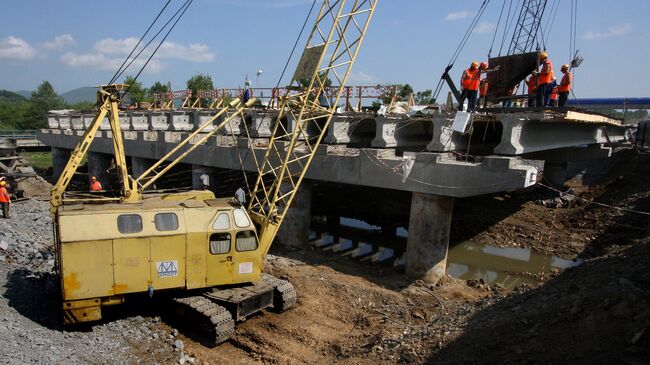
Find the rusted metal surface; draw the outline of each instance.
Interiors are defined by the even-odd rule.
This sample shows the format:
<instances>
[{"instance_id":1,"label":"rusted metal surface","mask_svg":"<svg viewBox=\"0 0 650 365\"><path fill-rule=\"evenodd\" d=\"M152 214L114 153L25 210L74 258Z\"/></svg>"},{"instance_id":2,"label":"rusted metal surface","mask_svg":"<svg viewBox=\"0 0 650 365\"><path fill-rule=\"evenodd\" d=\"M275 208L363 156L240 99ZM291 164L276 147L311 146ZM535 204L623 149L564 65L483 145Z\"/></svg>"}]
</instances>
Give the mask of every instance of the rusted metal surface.
<instances>
[{"instance_id":1,"label":"rusted metal surface","mask_svg":"<svg viewBox=\"0 0 650 365\"><path fill-rule=\"evenodd\" d=\"M487 74L487 78L489 86L487 96L489 101L504 97L510 96L512 89L534 71L538 64L538 52L530 52L528 53L517 54L491 58L489 60L489 67L493 68L500 66L499 70Z\"/></svg>"}]
</instances>

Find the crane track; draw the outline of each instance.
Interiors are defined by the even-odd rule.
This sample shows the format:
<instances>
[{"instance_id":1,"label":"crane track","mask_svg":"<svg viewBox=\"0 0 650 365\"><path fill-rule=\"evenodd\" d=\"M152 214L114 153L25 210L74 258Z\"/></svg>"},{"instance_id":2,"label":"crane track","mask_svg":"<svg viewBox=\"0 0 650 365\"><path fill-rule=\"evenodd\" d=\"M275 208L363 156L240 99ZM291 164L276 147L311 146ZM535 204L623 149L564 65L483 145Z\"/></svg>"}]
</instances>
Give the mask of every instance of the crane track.
<instances>
[{"instance_id":1,"label":"crane track","mask_svg":"<svg viewBox=\"0 0 650 365\"><path fill-rule=\"evenodd\" d=\"M221 306L202 296L191 296L193 297L175 298L173 299L179 314L194 324L194 328L198 330L202 335L206 337L206 342L214 346L224 342L230 338L234 332L235 328L235 323L230 312L225 307Z\"/></svg>"},{"instance_id":2,"label":"crane track","mask_svg":"<svg viewBox=\"0 0 650 365\"><path fill-rule=\"evenodd\" d=\"M283 312L289 309L294 306L297 302L297 294L292 284L285 280L279 279L269 274L263 273L262 276L262 280L267 283L271 285L275 288L273 308L276 312Z\"/></svg>"}]
</instances>

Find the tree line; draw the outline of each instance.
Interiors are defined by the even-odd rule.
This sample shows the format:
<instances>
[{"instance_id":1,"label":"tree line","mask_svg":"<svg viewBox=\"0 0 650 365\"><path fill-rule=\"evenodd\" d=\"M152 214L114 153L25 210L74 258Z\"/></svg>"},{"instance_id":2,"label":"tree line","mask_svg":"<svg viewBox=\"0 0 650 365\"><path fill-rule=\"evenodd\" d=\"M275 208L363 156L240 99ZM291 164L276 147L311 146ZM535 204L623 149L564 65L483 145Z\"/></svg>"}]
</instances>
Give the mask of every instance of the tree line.
<instances>
[{"instance_id":1,"label":"tree line","mask_svg":"<svg viewBox=\"0 0 650 365\"><path fill-rule=\"evenodd\" d=\"M45 128L47 124L47 111L61 109L88 110L94 110L95 102L86 101L70 104L65 102L61 96L57 94L51 83L47 80L42 82L32 94L29 99L5 90L0 90L0 130L24 129L22 130ZM124 84L130 85L129 92L125 97L126 101L132 104L146 102L153 102L155 94L169 92L168 86L158 81L148 88L144 87L142 83L131 76L127 76L124 80ZM203 74L198 74L186 81L186 85L195 96L198 90L209 90L214 89L211 76Z\"/></svg>"}]
</instances>

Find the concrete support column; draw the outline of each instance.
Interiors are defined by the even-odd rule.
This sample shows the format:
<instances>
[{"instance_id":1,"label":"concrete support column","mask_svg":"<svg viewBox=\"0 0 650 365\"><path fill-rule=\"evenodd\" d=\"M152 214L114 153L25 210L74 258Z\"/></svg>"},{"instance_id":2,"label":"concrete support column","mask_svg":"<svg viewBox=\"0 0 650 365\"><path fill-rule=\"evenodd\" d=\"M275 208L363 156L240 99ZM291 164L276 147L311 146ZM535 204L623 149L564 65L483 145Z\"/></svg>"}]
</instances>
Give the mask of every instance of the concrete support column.
<instances>
[{"instance_id":1,"label":"concrete support column","mask_svg":"<svg viewBox=\"0 0 650 365\"><path fill-rule=\"evenodd\" d=\"M288 210L284 220L278 232L278 237L281 242L288 246L305 246L309 244L309 236L311 217L312 184L308 179L303 181L296 194L291 205Z\"/></svg>"},{"instance_id":2,"label":"concrete support column","mask_svg":"<svg viewBox=\"0 0 650 365\"><path fill-rule=\"evenodd\" d=\"M98 181L100 182L104 190L110 190L110 181L109 168L111 167L111 163L113 159L112 155L108 154L93 152L88 152L87 157L88 162L87 163L88 168L89 176L96 176Z\"/></svg>"},{"instance_id":3,"label":"concrete support column","mask_svg":"<svg viewBox=\"0 0 650 365\"><path fill-rule=\"evenodd\" d=\"M411 276L432 283L436 283L445 275L454 198L429 194L413 192L411 206L406 253L406 273Z\"/></svg>"},{"instance_id":4,"label":"concrete support column","mask_svg":"<svg viewBox=\"0 0 650 365\"><path fill-rule=\"evenodd\" d=\"M192 185L193 189L198 190L203 190L207 189L215 192L217 180L216 175L216 169L212 167L197 165L192 165Z\"/></svg>"},{"instance_id":5,"label":"concrete support column","mask_svg":"<svg viewBox=\"0 0 650 365\"><path fill-rule=\"evenodd\" d=\"M63 171L70 157L71 151L67 149L52 147L51 150L52 165L53 169L51 181L54 185L57 182Z\"/></svg>"},{"instance_id":6,"label":"concrete support column","mask_svg":"<svg viewBox=\"0 0 650 365\"><path fill-rule=\"evenodd\" d=\"M131 163L131 176L135 179L141 175L153 165L154 160L146 158L132 156L130 157ZM154 188L152 187L146 188L148 189Z\"/></svg>"}]
</instances>

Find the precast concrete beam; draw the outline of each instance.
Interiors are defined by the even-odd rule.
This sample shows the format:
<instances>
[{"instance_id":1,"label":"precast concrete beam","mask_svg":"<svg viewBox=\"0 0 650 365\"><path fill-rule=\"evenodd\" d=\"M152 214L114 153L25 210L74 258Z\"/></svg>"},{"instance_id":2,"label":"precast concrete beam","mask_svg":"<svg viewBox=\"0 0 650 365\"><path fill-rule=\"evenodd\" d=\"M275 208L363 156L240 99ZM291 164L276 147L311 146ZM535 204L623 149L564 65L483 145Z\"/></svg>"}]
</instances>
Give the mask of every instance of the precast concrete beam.
<instances>
[{"instance_id":1,"label":"precast concrete beam","mask_svg":"<svg viewBox=\"0 0 650 365\"><path fill-rule=\"evenodd\" d=\"M278 232L278 239L284 244L288 246L299 247L306 247L309 243L309 239L311 216L312 184L310 180L304 180L296 193L283 221Z\"/></svg>"},{"instance_id":2,"label":"precast concrete beam","mask_svg":"<svg viewBox=\"0 0 650 365\"><path fill-rule=\"evenodd\" d=\"M433 126L432 121L428 118L417 117L409 118L378 117L375 119L376 129L375 139L372 139L371 146L380 148L391 147L400 147L425 146L431 142L433 138Z\"/></svg>"},{"instance_id":3,"label":"precast concrete beam","mask_svg":"<svg viewBox=\"0 0 650 365\"><path fill-rule=\"evenodd\" d=\"M131 129L135 131L145 131L149 130L148 112L143 112L134 111L130 113L130 117Z\"/></svg>"},{"instance_id":4,"label":"precast concrete beam","mask_svg":"<svg viewBox=\"0 0 650 365\"><path fill-rule=\"evenodd\" d=\"M453 131L450 127L453 122L453 118L448 117L441 115L433 116L433 127L432 140L427 145L426 149L429 151L442 152L462 150L467 150L468 139L466 135Z\"/></svg>"},{"instance_id":5,"label":"precast concrete beam","mask_svg":"<svg viewBox=\"0 0 650 365\"><path fill-rule=\"evenodd\" d=\"M170 130L169 119L169 113L166 111L149 111L148 116L149 130L158 131L165 131Z\"/></svg>"},{"instance_id":6,"label":"precast concrete beam","mask_svg":"<svg viewBox=\"0 0 650 365\"><path fill-rule=\"evenodd\" d=\"M86 128L85 122L83 117L81 113L70 114L70 120L71 126L73 130L85 130Z\"/></svg>"},{"instance_id":7,"label":"precast concrete beam","mask_svg":"<svg viewBox=\"0 0 650 365\"><path fill-rule=\"evenodd\" d=\"M215 116L218 112L211 110L197 110L195 113L194 124L195 122L195 129L199 128L206 123ZM215 127L223 121L223 115L221 115L202 131L207 133L213 131Z\"/></svg>"},{"instance_id":8,"label":"precast concrete beam","mask_svg":"<svg viewBox=\"0 0 650 365\"><path fill-rule=\"evenodd\" d=\"M172 129L176 131L190 131L194 129L194 112L180 111L169 111L169 118Z\"/></svg>"},{"instance_id":9,"label":"precast concrete beam","mask_svg":"<svg viewBox=\"0 0 650 365\"><path fill-rule=\"evenodd\" d=\"M52 169L52 178L51 178L53 185L57 182L63 171L70 157L71 150L62 148L52 147L51 146Z\"/></svg>"},{"instance_id":10,"label":"precast concrete beam","mask_svg":"<svg viewBox=\"0 0 650 365\"><path fill-rule=\"evenodd\" d=\"M63 130L72 129L70 115L64 114L58 114L57 117L58 124L58 128Z\"/></svg>"},{"instance_id":11,"label":"precast concrete beam","mask_svg":"<svg viewBox=\"0 0 650 365\"><path fill-rule=\"evenodd\" d=\"M272 133L275 121L276 121L278 116L278 112L270 111L264 111L250 110L248 113L248 118L247 123L250 119L248 126L249 133L251 137L259 138L262 137L270 137Z\"/></svg>"},{"instance_id":12,"label":"precast concrete beam","mask_svg":"<svg viewBox=\"0 0 650 365\"><path fill-rule=\"evenodd\" d=\"M108 190L110 187L110 176L109 171L113 158L114 157L110 154L94 152L87 152L87 162L89 177L95 176L105 190Z\"/></svg>"},{"instance_id":13,"label":"precast concrete beam","mask_svg":"<svg viewBox=\"0 0 650 365\"><path fill-rule=\"evenodd\" d=\"M59 129L59 123L57 114L52 113L48 113L47 118L47 120L48 128L53 129Z\"/></svg>"},{"instance_id":14,"label":"precast concrete beam","mask_svg":"<svg viewBox=\"0 0 650 365\"><path fill-rule=\"evenodd\" d=\"M546 121L539 119L532 119L527 114L505 113L496 115L503 128L501 143L494 149L494 153L504 155L518 155L540 151L571 147L590 144L620 142L625 139L626 132L624 127L605 126L594 123L562 122Z\"/></svg>"},{"instance_id":15,"label":"precast concrete beam","mask_svg":"<svg viewBox=\"0 0 650 365\"><path fill-rule=\"evenodd\" d=\"M445 275L451 223L454 199L449 197L418 193L413 192L412 196L405 261L405 270L407 275L432 283L436 283Z\"/></svg>"}]
</instances>

